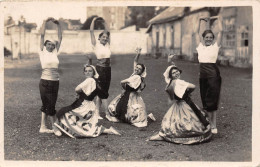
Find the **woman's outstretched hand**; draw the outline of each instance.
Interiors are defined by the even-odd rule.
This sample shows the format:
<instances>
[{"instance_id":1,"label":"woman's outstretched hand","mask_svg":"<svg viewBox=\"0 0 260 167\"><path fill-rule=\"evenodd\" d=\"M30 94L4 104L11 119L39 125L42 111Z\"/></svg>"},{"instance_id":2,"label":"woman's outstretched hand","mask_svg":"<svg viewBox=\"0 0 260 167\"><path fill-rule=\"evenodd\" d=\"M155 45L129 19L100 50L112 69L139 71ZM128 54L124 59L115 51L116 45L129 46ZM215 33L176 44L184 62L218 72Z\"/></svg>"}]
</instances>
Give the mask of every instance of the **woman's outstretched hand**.
<instances>
[{"instance_id":1,"label":"woman's outstretched hand","mask_svg":"<svg viewBox=\"0 0 260 167\"><path fill-rule=\"evenodd\" d=\"M172 64L170 65L175 65L174 61L174 57L177 55L173 54L169 54L168 57L167 62L168 60L168 63Z\"/></svg>"},{"instance_id":2,"label":"woman's outstretched hand","mask_svg":"<svg viewBox=\"0 0 260 167\"><path fill-rule=\"evenodd\" d=\"M141 47L137 47L135 51L136 51L137 54L140 54L142 49Z\"/></svg>"}]
</instances>

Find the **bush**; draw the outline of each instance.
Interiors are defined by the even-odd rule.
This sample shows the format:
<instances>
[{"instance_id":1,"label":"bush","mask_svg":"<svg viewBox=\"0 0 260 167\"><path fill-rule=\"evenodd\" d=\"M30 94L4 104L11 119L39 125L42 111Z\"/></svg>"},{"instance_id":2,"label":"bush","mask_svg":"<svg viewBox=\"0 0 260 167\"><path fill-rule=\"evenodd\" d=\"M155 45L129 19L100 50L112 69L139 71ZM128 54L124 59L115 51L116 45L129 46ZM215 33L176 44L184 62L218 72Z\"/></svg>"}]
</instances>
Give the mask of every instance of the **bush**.
<instances>
[{"instance_id":1,"label":"bush","mask_svg":"<svg viewBox=\"0 0 260 167\"><path fill-rule=\"evenodd\" d=\"M4 56L8 57L8 56L12 54L10 50L8 50L5 46L4 48Z\"/></svg>"}]
</instances>

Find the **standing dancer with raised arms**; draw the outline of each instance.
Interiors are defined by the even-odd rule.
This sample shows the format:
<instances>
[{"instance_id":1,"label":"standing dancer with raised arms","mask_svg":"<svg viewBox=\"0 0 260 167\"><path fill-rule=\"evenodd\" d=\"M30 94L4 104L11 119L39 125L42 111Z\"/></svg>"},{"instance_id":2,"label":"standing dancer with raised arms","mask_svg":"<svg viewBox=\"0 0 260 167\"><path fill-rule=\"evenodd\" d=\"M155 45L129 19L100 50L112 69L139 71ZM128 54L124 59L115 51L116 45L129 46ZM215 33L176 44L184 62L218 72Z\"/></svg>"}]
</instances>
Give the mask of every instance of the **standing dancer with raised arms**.
<instances>
[{"instance_id":1,"label":"standing dancer with raised arms","mask_svg":"<svg viewBox=\"0 0 260 167\"><path fill-rule=\"evenodd\" d=\"M43 22L43 24L41 28L41 33L40 48L39 55L42 69L42 73L41 78L39 85L40 92L42 103L41 111L42 111L40 131L38 132L43 133L53 133L58 136L61 136L61 132L54 125L55 120L56 118L55 116L56 112L55 107L57 99L59 87L59 77L58 68L59 64L58 53L61 43L62 39L62 34L61 27L58 21L53 18L48 18L47 20ZM58 26L58 41L51 40L49 39L45 41L44 40L45 35L46 23L46 22L51 21ZM50 116L51 123L53 129L51 130L46 127L47 116Z\"/></svg>"},{"instance_id":2,"label":"standing dancer with raised arms","mask_svg":"<svg viewBox=\"0 0 260 167\"><path fill-rule=\"evenodd\" d=\"M99 119L103 119L100 116L100 111L102 103L104 104L105 110L105 114L108 115L108 103L107 99L109 95L108 91L109 91L110 84L111 78L111 68L110 59L111 55L110 46L110 33L107 25L105 21L102 22L105 28L103 32L99 34L98 40L97 43L95 38L94 31L94 25L96 20L99 19L103 19L99 17L95 17L92 21L90 28L91 41L95 55L96 55L97 59L96 69L99 74L98 83L99 87L97 97L98 95L96 102L98 114Z\"/></svg>"},{"instance_id":3,"label":"standing dancer with raised arms","mask_svg":"<svg viewBox=\"0 0 260 167\"><path fill-rule=\"evenodd\" d=\"M201 42L197 41L199 44L197 48L198 54L198 58L200 65L200 91L203 108L208 113L213 134L218 134L216 123L216 112L218 108L221 86L221 80L220 72L218 68L216 63L221 42L222 36L222 17L212 17L210 18L200 18L198 22L194 27L194 32L198 31L198 34L200 41ZM218 27L219 31L216 39L214 33L210 29L210 20L218 18ZM200 21L205 21L207 25L206 30L200 35Z\"/></svg>"}]
</instances>

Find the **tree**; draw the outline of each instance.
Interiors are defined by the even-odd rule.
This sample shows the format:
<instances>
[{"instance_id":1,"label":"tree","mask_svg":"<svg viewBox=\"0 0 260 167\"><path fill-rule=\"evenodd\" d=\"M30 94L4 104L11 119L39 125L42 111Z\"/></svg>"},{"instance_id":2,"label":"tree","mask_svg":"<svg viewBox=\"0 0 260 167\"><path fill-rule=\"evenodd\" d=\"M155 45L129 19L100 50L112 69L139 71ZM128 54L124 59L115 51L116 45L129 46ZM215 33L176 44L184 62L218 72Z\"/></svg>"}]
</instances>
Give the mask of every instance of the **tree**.
<instances>
[{"instance_id":1,"label":"tree","mask_svg":"<svg viewBox=\"0 0 260 167\"><path fill-rule=\"evenodd\" d=\"M87 18L83 25L81 29L84 30L89 30L90 28L91 23L94 17L97 17L97 15L92 15L94 16L89 16L91 17ZM101 30L99 29L104 29L104 26L100 21L96 21L94 27L94 29Z\"/></svg>"},{"instance_id":2,"label":"tree","mask_svg":"<svg viewBox=\"0 0 260 167\"><path fill-rule=\"evenodd\" d=\"M146 6L130 6L129 8L128 6L129 15L126 19L126 26L136 25L138 31L139 28L144 28L148 26L147 24L147 20L148 21L168 7L164 7Z\"/></svg>"},{"instance_id":3,"label":"tree","mask_svg":"<svg viewBox=\"0 0 260 167\"><path fill-rule=\"evenodd\" d=\"M215 16L219 14L221 8L219 7L208 7L208 8L210 15L211 16Z\"/></svg>"},{"instance_id":4,"label":"tree","mask_svg":"<svg viewBox=\"0 0 260 167\"><path fill-rule=\"evenodd\" d=\"M8 16L6 20L5 18L4 24L5 26L13 24L15 24L15 22L12 17L13 16Z\"/></svg>"},{"instance_id":5,"label":"tree","mask_svg":"<svg viewBox=\"0 0 260 167\"><path fill-rule=\"evenodd\" d=\"M25 23L24 27L26 32L31 32L31 30L36 28L38 26L34 23Z\"/></svg>"}]
</instances>

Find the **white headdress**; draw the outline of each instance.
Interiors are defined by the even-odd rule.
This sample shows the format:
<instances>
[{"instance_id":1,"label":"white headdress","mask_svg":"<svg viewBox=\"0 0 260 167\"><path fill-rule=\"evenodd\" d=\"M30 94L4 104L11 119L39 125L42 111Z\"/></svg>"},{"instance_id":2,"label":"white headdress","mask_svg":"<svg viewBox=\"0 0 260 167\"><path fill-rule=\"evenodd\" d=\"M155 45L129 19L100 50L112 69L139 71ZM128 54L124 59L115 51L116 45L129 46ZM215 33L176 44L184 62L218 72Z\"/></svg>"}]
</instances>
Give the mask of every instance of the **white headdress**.
<instances>
[{"instance_id":1,"label":"white headdress","mask_svg":"<svg viewBox=\"0 0 260 167\"><path fill-rule=\"evenodd\" d=\"M144 70L141 75L141 77L145 78L147 76L147 72L146 67L147 66L143 65L144 66Z\"/></svg>"},{"instance_id":2,"label":"white headdress","mask_svg":"<svg viewBox=\"0 0 260 167\"><path fill-rule=\"evenodd\" d=\"M47 41L52 43L56 45L57 41L53 39L47 39L46 41L45 39L45 44Z\"/></svg>"},{"instance_id":3,"label":"white headdress","mask_svg":"<svg viewBox=\"0 0 260 167\"><path fill-rule=\"evenodd\" d=\"M97 79L99 76L99 75L96 69L93 65L85 64L84 67L84 72L86 67L90 67L94 70L94 74L95 73L93 77Z\"/></svg>"},{"instance_id":4,"label":"white headdress","mask_svg":"<svg viewBox=\"0 0 260 167\"><path fill-rule=\"evenodd\" d=\"M166 83L169 84L171 80L170 76L169 78L169 73L171 69L171 68L176 67L177 69L177 66L173 65L169 66L168 67L166 70L163 74L164 78Z\"/></svg>"},{"instance_id":5,"label":"white headdress","mask_svg":"<svg viewBox=\"0 0 260 167\"><path fill-rule=\"evenodd\" d=\"M141 75L139 75L143 78L145 78L147 76L147 72L146 67L143 63L144 69ZM135 74L135 72L133 72L133 74L131 76ZM141 64L136 64L139 65Z\"/></svg>"}]
</instances>

